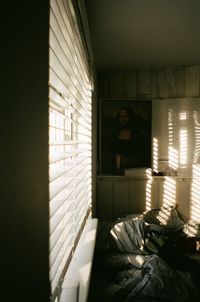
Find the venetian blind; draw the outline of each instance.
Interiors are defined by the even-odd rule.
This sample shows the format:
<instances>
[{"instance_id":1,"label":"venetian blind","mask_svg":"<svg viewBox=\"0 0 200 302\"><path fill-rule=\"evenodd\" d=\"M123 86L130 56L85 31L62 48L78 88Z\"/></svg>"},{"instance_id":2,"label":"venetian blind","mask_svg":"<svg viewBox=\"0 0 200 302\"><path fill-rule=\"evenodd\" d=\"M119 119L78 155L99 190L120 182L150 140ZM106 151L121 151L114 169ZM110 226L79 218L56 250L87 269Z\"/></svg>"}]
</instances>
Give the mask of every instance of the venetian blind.
<instances>
[{"instance_id":1,"label":"venetian blind","mask_svg":"<svg viewBox=\"0 0 200 302\"><path fill-rule=\"evenodd\" d=\"M89 66L84 49L78 27L75 12L71 0L50 0L50 40L49 53L50 57L49 74L49 179L50 201L50 277L52 293L56 293L58 283L71 259L78 238L91 205L91 138L91 88L89 70Z\"/></svg>"}]
</instances>

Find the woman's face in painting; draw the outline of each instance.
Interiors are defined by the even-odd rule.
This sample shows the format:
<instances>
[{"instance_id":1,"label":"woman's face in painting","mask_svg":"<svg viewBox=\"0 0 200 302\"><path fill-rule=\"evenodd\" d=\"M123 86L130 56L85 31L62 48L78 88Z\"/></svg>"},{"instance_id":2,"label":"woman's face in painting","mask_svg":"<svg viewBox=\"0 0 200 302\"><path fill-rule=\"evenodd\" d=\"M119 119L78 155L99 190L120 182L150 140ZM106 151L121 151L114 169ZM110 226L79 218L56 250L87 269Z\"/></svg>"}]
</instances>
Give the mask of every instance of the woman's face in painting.
<instances>
[{"instance_id":1,"label":"woman's face in painting","mask_svg":"<svg viewBox=\"0 0 200 302\"><path fill-rule=\"evenodd\" d=\"M119 116L119 121L122 127L126 127L128 125L129 119L129 112L128 114L127 110L123 109L121 111L120 109Z\"/></svg>"}]
</instances>

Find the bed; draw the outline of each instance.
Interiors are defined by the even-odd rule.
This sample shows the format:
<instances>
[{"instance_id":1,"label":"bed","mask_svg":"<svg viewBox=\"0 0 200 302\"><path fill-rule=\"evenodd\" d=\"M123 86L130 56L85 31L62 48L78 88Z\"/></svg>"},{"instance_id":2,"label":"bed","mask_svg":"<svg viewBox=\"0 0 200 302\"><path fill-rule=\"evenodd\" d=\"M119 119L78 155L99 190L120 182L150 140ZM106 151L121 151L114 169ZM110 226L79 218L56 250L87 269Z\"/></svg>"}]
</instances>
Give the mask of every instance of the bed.
<instances>
[{"instance_id":1,"label":"bed","mask_svg":"<svg viewBox=\"0 0 200 302\"><path fill-rule=\"evenodd\" d=\"M129 215L120 218L115 221L105 221L99 222L96 244L94 262L93 268L92 293L89 301L120 302L147 302L168 301L195 302L200 301L200 262L199 241L200 235L199 224L192 221L187 221L179 212L175 207L162 207L158 209L153 209L140 214Z\"/></svg>"}]
</instances>

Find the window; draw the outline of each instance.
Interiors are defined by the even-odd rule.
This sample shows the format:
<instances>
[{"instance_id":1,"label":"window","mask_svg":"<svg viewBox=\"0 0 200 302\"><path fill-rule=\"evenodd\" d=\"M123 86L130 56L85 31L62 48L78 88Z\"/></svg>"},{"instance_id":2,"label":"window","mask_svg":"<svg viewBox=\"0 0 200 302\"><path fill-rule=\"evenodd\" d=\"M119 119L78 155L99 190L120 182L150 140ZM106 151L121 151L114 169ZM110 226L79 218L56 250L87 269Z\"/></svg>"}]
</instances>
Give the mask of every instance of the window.
<instances>
[{"instance_id":1,"label":"window","mask_svg":"<svg viewBox=\"0 0 200 302\"><path fill-rule=\"evenodd\" d=\"M50 19L50 43L49 52L50 56L49 73L49 179L50 201L50 277L52 293L52 301L56 298L59 280L63 277L71 258L85 221L90 211L92 190L91 181L92 166L91 159L91 119L91 90L89 66L78 28L75 12L71 0L51 0Z\"/></svg>"}]
</instances>

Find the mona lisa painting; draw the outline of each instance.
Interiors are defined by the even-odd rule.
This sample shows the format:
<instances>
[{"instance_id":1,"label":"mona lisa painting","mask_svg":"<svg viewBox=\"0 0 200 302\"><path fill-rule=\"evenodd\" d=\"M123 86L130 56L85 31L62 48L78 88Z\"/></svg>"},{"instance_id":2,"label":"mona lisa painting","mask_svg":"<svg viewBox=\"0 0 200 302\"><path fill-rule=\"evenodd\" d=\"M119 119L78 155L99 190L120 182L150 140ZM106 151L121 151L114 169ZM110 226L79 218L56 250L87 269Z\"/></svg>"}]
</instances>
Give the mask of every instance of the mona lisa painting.
<instances>
[{"instance_id":1,"label":"mona lisa painting","mask_svg":"<svg viewBox=\"0 0 200 302\"><path fill-rule=\"evenodd\" d=\"M100 100L99 113L100 117L99 119L100 123L99 128L99 173L102 175L124 175L126 169L146 167L151 167L151 101L147 100Z\"/></svg>"}]
</instances>

